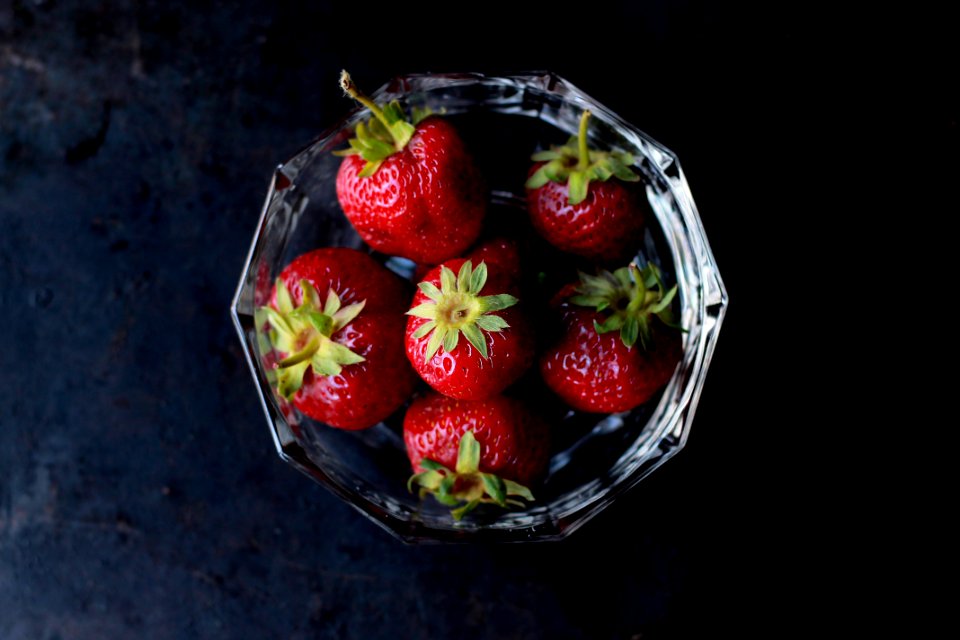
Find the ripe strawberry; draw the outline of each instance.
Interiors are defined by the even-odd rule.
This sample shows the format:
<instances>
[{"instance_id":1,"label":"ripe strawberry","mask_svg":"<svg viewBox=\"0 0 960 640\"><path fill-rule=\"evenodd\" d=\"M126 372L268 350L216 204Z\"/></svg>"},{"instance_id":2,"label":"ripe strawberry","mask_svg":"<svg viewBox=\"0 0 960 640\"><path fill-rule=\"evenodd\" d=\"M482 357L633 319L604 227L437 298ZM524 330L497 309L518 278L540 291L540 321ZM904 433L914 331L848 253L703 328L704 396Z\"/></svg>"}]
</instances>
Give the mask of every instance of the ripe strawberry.
<instances>
[{"instance_id":1,"label":"ripe strawberry","mask_svg":"<svg viewBox=\"0 0 960 640\"><path fill-rule=\"evenodd\" d=\"M629 259L638 247L644 225L644 201L634 186L625 184L638 182L640 178L629 167L634 161L631 154L619 151L609 152L591 151L587 144L587 125L591 111L584 111L580 121L579 136L571 138L566 145L534 154L532 159L537 162L531 169L527 183L528 209L533 226L542 237L560 250L597 260L613 262Z\"/></svg>"},{"instance_id":2,"label":"ripe strawberry","mask_svg":"<svg viewBox=\"0 0 960 640\"><path fill-rule=\"evenodd\" d=\"M521 266L520 249L517 243L512 239L499 237L484 241L474 248L466 257L475 263L486 262L488 267L496 265L497 270L513 276L513 281L519 286ZM411 279L417 282L422 281L435 266L421 263L416 263L412 272Z\"/></svg>"},{"instance_id":3,"label":"ripe strawberry","mask_svg":"<svg viewBox=\"0 0 960 640\"><path fill-rule=\"evenodd\" d=\"M676 293L676 286L665 292L659 269L651 262L641 272L635 265L594 276L581 274L581 284L567 286L558 296L562 316L563 332L558 342L544 353L540 361L540 370L545 383L570 406L581 411L607 413L627 411L647 401L668 382L682 355L680 335L672 321L670 305Z\"/></svg>"},{"instance_id":4,"label":"ripe strawberry","mask_svg":"<svg viewBox=\"0 0 960 640\"><path fill-rule=\"evenodd\" d=\"M481 503L494 503L502 506L523 504L508 497L515 496L533 501L533 497L526 486L535 481L544 473L549 457L548 428L540 418L529 412L521 402L502 396L476 401L459 400L432 393L411 403L404 418L404 440L414 474L407 486L420 485L422 494L433 493L439 501L450 506L463 505L452 513L457 520Z\"/></svg>"},{"instance_id":5,"label":"ripe strawberry","mask_svg":"<svg viewBox=\"0 0 960 640\"><path fill-rule=\"evenodd\" d=\"M349 150L340 153L345 156L338 172L336 184L338 199L345 214L361 237L377 251L435 265L461 254L478 238L485 213L485 190L480 173L453 125L440 117L430 116L413 122L407 121L400 105L395 101L381 108L357 90L347 73L343 72L340 84L346 92L371 110L374 117L366 123L358 123Z\"/></svg>"},{"instance_id":6,"label":"ripe strawberry","mask_svg":"<svg viewBox=\"0 0 960 640\"><path fill-rule=\"evenodd\" d=\"M519 286L521 265L520 250L515 240L504 238L494 238L481 243L467 256L473 263L485 262L489 269L495 269L505 277L510 279L512 289Z\"/></svg>"},{"instance_id":7,"label":"ripe strawberry","mask_svg":"<svg viewBox=\"0 0 960 640\"><path fill-rule=\"evenodd\" d=\"M297 406L304 414L338 428L353 430L372 426L385 418L401 406L413 391L416 379L403 354L402 340L407 296L403 282L365 253L346 248L323 248L301 255L285 268L275 284L270 306L261 307L260 312L270 324L269 341L282 358L276 364L279 394Z\"/></svg>"},{"instance_id":8,"label":"ripe strawberry","mask_svg":"<svg viewBox=\"0 0 960 640\"><path fill-rule=\"evenodd\" d=\"M482 262L474 269L472 260L458 259L448 261L430 271L420 284L408 314L406 333L406 349L407 357L421 377L434 389L450 397L475 400L494 396L515 381L533 363L534 341L528 319L516 305L519 300L509 292L518 293L517 274L509 264L508 253L498 252L505 257L503 262L492 262L489 269L486 262ZM484 289L497 294L480 296ZM496 251L492 246L483 251Z\"/></svg>"}]
</instances>

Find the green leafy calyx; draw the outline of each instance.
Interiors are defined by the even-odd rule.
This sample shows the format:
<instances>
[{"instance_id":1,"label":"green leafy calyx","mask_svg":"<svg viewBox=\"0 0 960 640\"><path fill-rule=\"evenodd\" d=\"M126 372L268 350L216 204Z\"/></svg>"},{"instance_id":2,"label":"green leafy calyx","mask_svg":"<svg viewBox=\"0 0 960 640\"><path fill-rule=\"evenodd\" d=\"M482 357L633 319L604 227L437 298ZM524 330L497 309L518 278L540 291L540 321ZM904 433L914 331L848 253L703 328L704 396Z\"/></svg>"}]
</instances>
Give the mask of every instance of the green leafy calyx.
<instances>
[{"instance_id":1,"label":"green leafy calyx","mask_svg":"<svg viewBox=\"0 0 960 640\"><path fill-rule=\"evenodd\" d=\"M511 506L524 507L524 503L516 498L533 501L534 497L528 488L514 481L501 478L495 474L479 472L479 467L481 448L472 431L466 431L460 441L455 470L451 470L437 462L427 458L421 460L419 465L426 470L413 475L408 482L408 489L412 492L415 485L419 486L420 498L430 493L442 504L453 507L452 514L457 522L480 504L495 504L505 508Z\"/></svg>"},{"instance_id":2,"label":"green leafy calyx","mask_svg":"<svg viewBox=\"0 0 960 640\"><path fill-rule=\"evenodd\" d=\"M365 358L333 340L332 336L358 316L364 307L365 301L342 306L340 298L332 288L328 291L326 299L321 306L319 294L307 280L300 279L302 299L298 307L294 307L290 292L279 278L276 284L276 308L265 306L259 309L270 325L269 337L272 348L286 356L275 365L279 393L288 400L301 388L307 368L311 367L315 375L326 376L339 374L344 366L365 362Z\"/></svg>"},{"instance_id":3,"label":"green leafy calyx","mask_svg":"<svg viewBox=\"0 0 960 640\"><path fill-rule=\"evenodd\" d=\"M602 271L596 276L580 273L581 283L575 288L576 294L568 298L572 304L592 308L606 316L602 323L594 320L594 327L598 335L619 330L621 341L630 349L639 339L644 350L652 347L651 318L656 317L667 326L680 329L672 320L671 305L677 291L676 286L666 290L658 267L651 262L641 270L634 263L613 272Z\"/></svg>"},{"instance_id":4,"label":"green leafy calyx","mask_svg":"<svg viewBox=\"0 0 960 640\"><path fill-rule=\"evenodd\" d=\"M603 152L590 150L587 143L587 124L592 112L586 109L581 116L578 136L571 137L566 145L553 147L549 150L536 153L532 157L533 161L545 163L527 179L526 185L527 189L537 189L550 181L568 184L568 200L571 205L579 204L587 197L590 181L606 181L614 177L626 182L636 182L641 179L630 167L634 162L633 155L622 151Z\"/></svg>"},{"instance_id":5,"label":"green leafy calyx","mask_svg":"<svg viewBox=\"0 0 960 640\"><path fill-rule=\"evenodd\" d=\"M408 119L398 101L392 101L381 108L371 99L359 91L347 71L341 71L340 86L347 94L368 108L374 116L365 122L359 122L355 129L355 136L348 141L351 148L335 152L339 156L359 155L367 162L358 175L362 177L368 177L376 173L383 161L395 153L404 149L416 130L414 126L431 113L427 109L414 109L412 121Z\"/></svg>"},{"instance_id":6,"label":"green leafy calyx","mask_svg":"<svg viewBox=\"0 0 960 640\"><path fill-rule=\"evenodd\" d=\"M421 282L418 286L429 300L410 309L406 314L428 320L413 333L415 340L429 336L424 362L429 362L441 347L449 354L456 348L462 334L483 358L489 358L485 332L499 332L510 327L508 323L493 313L515 305L519 301L514 296L507 294L479 296L488 278L487 266L483 261L474 269L470 260L464 262L457 275L445 265L441 267L440 288L429 282Z\"/></svg>"}]
</instances>

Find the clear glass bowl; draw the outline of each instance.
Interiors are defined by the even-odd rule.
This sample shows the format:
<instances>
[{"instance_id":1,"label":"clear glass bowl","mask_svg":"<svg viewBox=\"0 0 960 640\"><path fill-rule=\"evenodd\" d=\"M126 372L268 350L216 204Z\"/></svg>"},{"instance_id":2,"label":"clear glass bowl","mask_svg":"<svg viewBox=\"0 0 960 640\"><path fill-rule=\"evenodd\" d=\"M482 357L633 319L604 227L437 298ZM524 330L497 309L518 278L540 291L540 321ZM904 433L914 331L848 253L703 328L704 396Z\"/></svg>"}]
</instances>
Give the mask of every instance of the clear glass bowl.
<instances>
[{"instance_id":1,"label":"clear glass bowl","mask_svg":"<svg viewBox=\"0 0 960 640\"><path fill-rule=\"evenodd\" d=\"M402 438L402 409L384 422L361 432L345 432L307 419L274 393L273 373L262 357L271 350L255 318L257 307L267 303L272 283L283 267L299 254L321 246L365 247L339 208L334 182L340 159L330 152L343 147L357 122L371 115L359 108L275 170L231 310L279 455L403 541L523 541L560 539L570 534L684 446L725 312L727 296L685 178L673 153L565 80L548 72L496 78L472 74L407 75L391 81L371 96L380 104L396 98L406 107L428 107L454 120L483 171L501 220L524 215L522 197L530 153L575 135L581 111L591 109L590 142L601 148L620 148L634 154L655 219L637 253L641 264L653 259L678 286L678 315L685 330L683 360L660 396L632 412L603 416L571 412L556 414L552 457L546 482L534 489L537 500L526 510L479 509L459 523L454 521L445 507L406 491L406 480L411 473ZM409 276L414 266L406 260L377 256L398 274Z\"/></svg>"}]
</instances>

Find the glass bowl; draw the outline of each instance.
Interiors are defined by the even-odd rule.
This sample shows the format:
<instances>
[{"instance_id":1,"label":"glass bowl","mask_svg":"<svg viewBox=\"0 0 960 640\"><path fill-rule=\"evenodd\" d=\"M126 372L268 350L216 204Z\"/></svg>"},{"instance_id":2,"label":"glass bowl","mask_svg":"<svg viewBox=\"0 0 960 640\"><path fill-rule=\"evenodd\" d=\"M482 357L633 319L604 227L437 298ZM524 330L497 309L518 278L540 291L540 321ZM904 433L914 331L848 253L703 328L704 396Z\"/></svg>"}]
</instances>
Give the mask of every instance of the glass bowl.
<instances>
[{"instance_id":1,"label":"glass bowl","mask_svg":"<svg viewBox=\"0 0 960 640\"><path fill-rule=\"evenodd\" d=\"M582 110L591 109L590 143L601 148L626 150L634 155L655 220L636 252L640 265L654 260L678 287L677 316L685 329L683 358L665 389L644 406L622 414L599 415L557 410L559 403L546 396L534 401L552 416L553 452L546 480L534 489L537 500L524 510L480 509L456 523L445 506L408 492L405 483L411 472L402 439L402 409L382 423L361 432L342 431L308 419L274 393L273 373L263 358L271 350L256 309L268 302L273 281L284 266L299 254L324 245L366 248L339 208L335 191L335 176L341 159L330 152L343 148L357 122L371 115L359 108L275 170L231 310L279 456L403 541L533 541L565 538L684 447L725 311L727 296L685 177L673 153L556 74L534 73L499 78L469 73L399 76L371 95L380 104L397 98L405 108L427 107L454 121L484 174L490 191L492 217L507 225L526 224L522 193L532 153L575 135ZM415 266L407 260L373 254L400 275L410 277ZM552 264L558 271L570 265Z\"/></svg>"}]
</instances>

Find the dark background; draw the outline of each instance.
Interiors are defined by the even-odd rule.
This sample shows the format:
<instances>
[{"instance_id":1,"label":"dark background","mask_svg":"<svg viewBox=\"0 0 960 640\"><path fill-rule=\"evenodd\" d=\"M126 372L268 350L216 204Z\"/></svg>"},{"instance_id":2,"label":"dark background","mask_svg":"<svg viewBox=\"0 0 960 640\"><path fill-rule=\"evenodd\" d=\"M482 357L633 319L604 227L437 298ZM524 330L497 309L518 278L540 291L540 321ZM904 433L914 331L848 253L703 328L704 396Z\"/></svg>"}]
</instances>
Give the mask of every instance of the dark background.
<instances>
[{"instance_id":1,"label":"dark background","mask_svg":"<svg viewBox=\"0 0 960 640\"><path fill-rule=\"evenodd\" d=\"M810 240L810 141L826 131L848 131L864 116L841 98L856 90L869 64L864 52L823 63L837 29L821 16L712 2L595 3L568 14L544 5L525 12L510 2L470 6L470 20L449 20L426 4L381 11L358 4L263 2L218 3L36 0L0 0L0 305L7 328L0 365L0 639L11 640L130 638L627 638L670 637L699 629L741 637L793 602L787 591L818 524L797 515L805 500L794 490L787 456L805 428L790 363L810 341L803 330L784 339L782 322L799 308L785 290L810 282L807 261L828 249ZM373 89L397 74L415 71L557 71L679 154L729 291L732 303L687 449L564 543L520 546L411 547L402 545L277 459L227 312L273 167L352 108L335 85L340 68L349 68L358 84Z\"/></svg>"}]
</instances>

